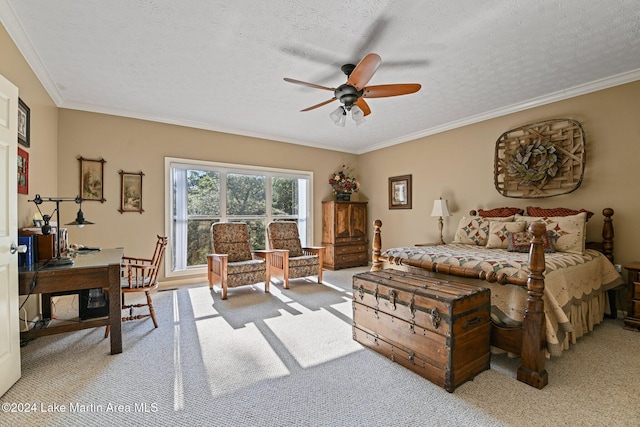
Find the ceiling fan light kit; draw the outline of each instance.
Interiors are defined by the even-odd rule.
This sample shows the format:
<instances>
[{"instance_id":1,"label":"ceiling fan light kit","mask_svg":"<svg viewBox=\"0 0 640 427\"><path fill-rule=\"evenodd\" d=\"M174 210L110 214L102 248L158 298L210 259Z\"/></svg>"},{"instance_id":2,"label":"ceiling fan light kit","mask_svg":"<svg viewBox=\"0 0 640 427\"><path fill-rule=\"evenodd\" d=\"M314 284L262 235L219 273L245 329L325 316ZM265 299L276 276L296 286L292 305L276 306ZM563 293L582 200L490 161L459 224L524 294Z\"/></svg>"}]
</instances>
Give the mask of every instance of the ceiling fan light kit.
<instances>
[{"instance_id":1,"label":"ceiling fan light kit","mask_svg":"<svg viewBox=\"0 0 640 427\"><path fill-rule=\"evenodd\" d=\"M355 122L357 126L358 126L365 122L366 120L364 117L364 112L356 105L354 105L351 110L352 118Z\"/></svg>"},{"instance_id":2,"label":"ceiling fan light kit","mask_svg":"<svg viewBox=\"0 0 640 427\"><path fill-rule=\"evenodd\" d=\"M369 115L371 111L364 98L374 98L404 95L414 93L420 90L421 84L395 84L366 86L381 63L380 56L372 52L363 58L358 65L346 64L341 67L342 72L347 75L347 82L336 88L331 88L289 78L283 78L287 82L323 90L334 91L334 97L326 101L301 110L303 112L315 109L337 100L343 104L331 113L330 117L337 126L345 127L347 111L351 112L353 120L359 125L365 122L365 116Z\"/></svg>"},{"instance_id":3,"label":"ceiling fan light kit","mask_svg":"<svg viewBox=\"0 0 640 427\"><path fill-rule=\"evenodd\" d=\"M351 116L357 126L358 126L365 122L364 113L357 105L352 105L349 111L345 106L340 106L331 112L330 117L335 124L340 127L344 127L346 123L347 112L350 111L351 112Z\"/></svg>"},{"instance_id":4,"label":"ceiling fan light kit","mask_svg":"<svg viewBox=\"0 0 640 427\"><path fill-rule=\"evenodd\" d=\"M344 127L346 123L346 117L347 113L344 107L342 106L341 106L337 108L330 114L330 117L336 125L340 127Z\"/></svg>"}]
</instances>

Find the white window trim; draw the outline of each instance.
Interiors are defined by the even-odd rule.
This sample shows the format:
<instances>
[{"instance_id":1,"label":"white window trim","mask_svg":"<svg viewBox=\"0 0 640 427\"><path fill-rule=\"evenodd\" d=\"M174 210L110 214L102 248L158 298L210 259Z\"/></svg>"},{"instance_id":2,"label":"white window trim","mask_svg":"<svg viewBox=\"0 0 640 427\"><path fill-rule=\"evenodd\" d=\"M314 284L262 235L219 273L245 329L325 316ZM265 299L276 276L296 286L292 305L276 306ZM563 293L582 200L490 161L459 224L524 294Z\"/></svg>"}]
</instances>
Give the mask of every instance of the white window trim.
<instances>
[{"instance_id":1,"label":"white window trim","mask_svg":"<svg viewBox=\"0 0 640 427\"><path fill-rule=\"evenodd\" d=\"M189 159L170 157L165 157L165 166L164 170L165 180L165 230L164 232L166 236L172 236L172 213L173 197L171 173L171 167L175 164L207 168L219 168L228 169L228 172L247 173L265 172L276 174L283 174L298 175L302 178L308 179L309 185L308 191L310 203L306 207L306 201L300 201L300 209L305 210L307 220L309 224L306 240L310 246L313 246L313 209L312 209L314 197L313 192L313 172L297 170L255 166ZM202 275L207 273L206 267L196 267L178 271L171 271L171 262L164 261L165 278ZM173 255L173 244L170 243L166 249L165 260L171 260ZM270 195L270 188L268 192Z\"/></svg>"}]
</instances>

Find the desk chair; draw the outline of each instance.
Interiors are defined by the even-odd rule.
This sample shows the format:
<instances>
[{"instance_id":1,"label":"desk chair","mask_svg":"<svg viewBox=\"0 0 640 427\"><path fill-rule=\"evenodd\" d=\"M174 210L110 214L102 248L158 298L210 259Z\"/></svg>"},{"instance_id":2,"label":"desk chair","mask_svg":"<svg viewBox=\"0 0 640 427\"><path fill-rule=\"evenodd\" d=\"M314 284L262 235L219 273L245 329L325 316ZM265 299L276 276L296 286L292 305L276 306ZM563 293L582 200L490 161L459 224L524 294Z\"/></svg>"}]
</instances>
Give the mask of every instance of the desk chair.
<instances>
[{"instance_id":1,"label":"desk chair","mask_svg":"<svg viewBox=\"0 0 640 427\"><path fill-rule=\"evenodd\" d=\"M158 287L157 279L159 268L163 258L168 239L167 237L162 237L158 235L154 253L150 259L123 256L121 266L121 283L122 309L129 309L129 315L122 317L122 322L147 318L150 316L156 329L158 325L150 292ZM130 304L125 304L125 293L144 292L146 296L146 303ZM134 309L148 306L148 313L138 314L134 315ZM108 325L105 332L105 338L108 337L110 329Z\"/></svg>"}]
</instances>

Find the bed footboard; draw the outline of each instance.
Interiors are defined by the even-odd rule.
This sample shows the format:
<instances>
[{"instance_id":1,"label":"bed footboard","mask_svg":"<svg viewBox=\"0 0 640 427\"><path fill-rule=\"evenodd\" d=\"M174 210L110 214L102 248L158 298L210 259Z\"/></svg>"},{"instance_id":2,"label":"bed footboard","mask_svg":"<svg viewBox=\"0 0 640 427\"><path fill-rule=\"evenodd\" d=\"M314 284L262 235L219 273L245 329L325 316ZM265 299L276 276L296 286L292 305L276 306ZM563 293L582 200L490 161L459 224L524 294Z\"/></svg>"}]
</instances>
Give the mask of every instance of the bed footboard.
<instances>
[{"instance_id":1,"label":"bed footboard","mask_svg":"<svg viewBox=\"0 0 640 427\"><path fill-rule=\"evenodd\" d=\"M382 246L381 229L383 223L379 220L375 220L372 254L372 272L382 269L385 261L393 264L411 266L435 273L451 275L482 280L503 285L512 285L525 287L527 291L527 303L521 328L508 328L492 324L491 345L521 356L521 364L517 371L517 379L539 389L543 388L548 382L548 376L545 366L546 333L543 295L544 291L544 277L545 263L542 236L546 234L546 229L543 223L534 223L530 225L529 230L533 235L529 256L529 269L530 273L527 279L512 277L503 274L489 273L459 266L453 266L421 260L412 260L394 257L386 257L381 255Z\"/></svg>"}]
</instances>

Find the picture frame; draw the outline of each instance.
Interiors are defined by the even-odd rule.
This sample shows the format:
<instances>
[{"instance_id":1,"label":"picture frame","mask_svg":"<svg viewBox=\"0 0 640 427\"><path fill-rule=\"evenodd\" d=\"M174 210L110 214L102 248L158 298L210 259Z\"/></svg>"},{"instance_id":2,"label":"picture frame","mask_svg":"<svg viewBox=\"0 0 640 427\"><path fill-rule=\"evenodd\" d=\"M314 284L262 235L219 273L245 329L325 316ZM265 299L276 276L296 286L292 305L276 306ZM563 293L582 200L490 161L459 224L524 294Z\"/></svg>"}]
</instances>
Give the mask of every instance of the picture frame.
<instances>
[{"instance_id":1,"label":"picture frame","mask_svg":"<svg viewBox=\"0 0 640 427\"><path fill-rule=\"evenodd\" d=\"M145 211L142 207L142 178L145 174L141 171L136 173L130 172L125 172L120 169L119 173L121 177L121 200L119 212L121 213L128 212L137 212L141 214Z\"/></svg>"},{"instance_id":2,"label":"picture frame","mask_svg":"<svg viewBox=\"0 0 640 427\"><path fill-rule=\"evenodd\" d=\"M30 109L23 100L19 97L18 108L18 122L17 129L18 139L18 143L28 148L30 147Z\"/></svg>"},{"instance_id":3,"label":"picture frame","mask_svg":"<svg viewBox=\"0 0 640 427\"><path fill-rule=\"evenodd\" d=\"M403 176L389 177L389 209L412 209L412 175L401 175Z\"/></svg>"},{"instance_id":4,"label":"picture frame","mask_svg":"<svg viewBox=\"0 0 640 427\"><path fill-rule=\"evenodd\" d=\"M18 146L17 163L17 188L19 194L28 194L29 172L29 153L19 147Z\"/></svg>"},{"instance_id":5,"label":"picture frame","mask_svg":"<svg viewBox=\"0 0 640 427\"><path fill-rule=\"evenodd\" d=\"M107 200L104 197L104 190L103 186L104 182L104 163L107 162L103 159L87 159L80 156L78 159L80 163L80 193L82 201L98 201L103 203Z\"/></svg>"}]
</instances>

